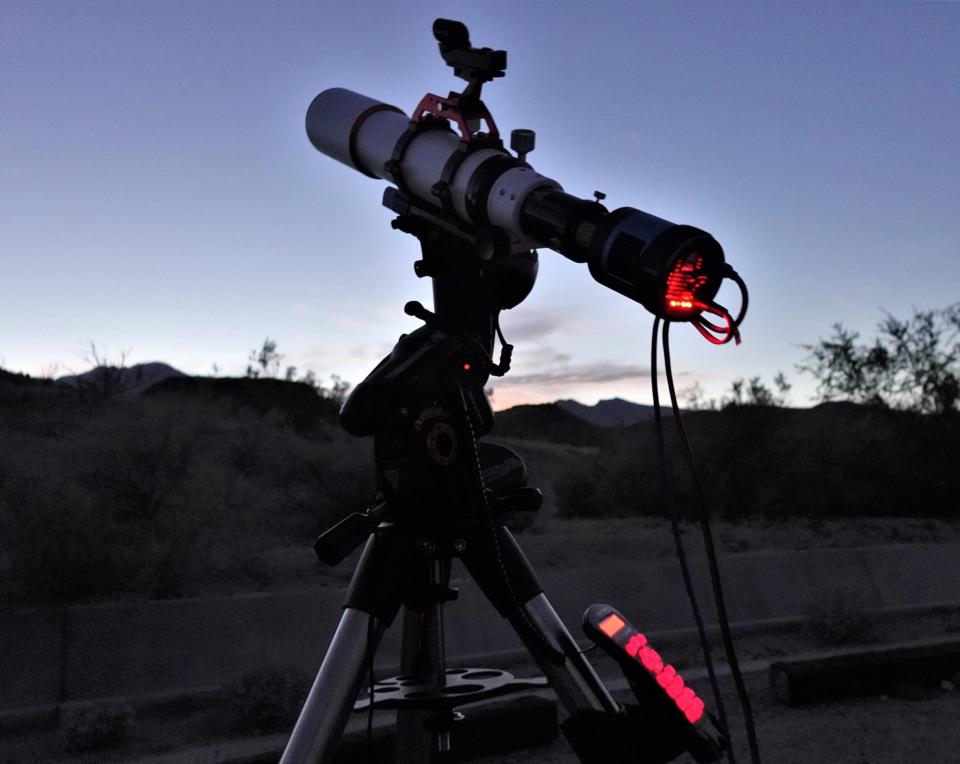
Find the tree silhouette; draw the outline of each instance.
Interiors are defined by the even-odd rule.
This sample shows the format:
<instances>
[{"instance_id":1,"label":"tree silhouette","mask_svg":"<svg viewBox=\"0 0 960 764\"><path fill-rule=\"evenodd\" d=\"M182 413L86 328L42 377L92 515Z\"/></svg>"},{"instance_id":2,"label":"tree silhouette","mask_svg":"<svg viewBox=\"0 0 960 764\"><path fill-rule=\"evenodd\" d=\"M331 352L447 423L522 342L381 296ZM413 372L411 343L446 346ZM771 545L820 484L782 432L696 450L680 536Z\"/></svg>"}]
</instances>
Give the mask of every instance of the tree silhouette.
<instances>
[{"instance_id":1,"label":"tree silhouette","mask_svg":"<svg viewBox=\"0 0 960 764\"><path fill-rule=\"evenodd\" d=\"M818 397L824 401L839 399L880 406L929 413L941 413L957 409L960 392L960 303L938 310L914 310L910 318L902 320L889 314L878 324L877 335L871 344L858 343L859 334L838 323L833 325L833 334L815 344L802 346L808 353L804 363L796 368L815 377L818 382Z\"/></svg>"},{"instance_id":2,"label":"tree silhouette","mask_svg":"<svg viewBox=\"0 0 960 764\"><path fill-rule=\"evenodd\" d=\"M740 378L735 379L731 384L731 395L722 399L720 404L725 408L731 406L785 406L787 401L787 394L792 386L781 371L773 377L773 390L763 382L760 376L755 376L747 380Z\"/></svg>"},{"instance_id":3,"label":"tree silhouette","mask_svg":"<svg viewBox=\"0 0 960 764\"><path fill-rule=\"evenodd\" d=\"M245 377L256 379L263 378L275 379L280 377L280 370L284 355L279 353L277 341L267 337L261 347L250 352ZM297 367L289 364L283 371L283 381L305 383L314 388L320 396L340 404L344 402L352 385L336 374L331 374L331 384L328 388L317 377L316 373L309 369L299 376Z\"/></svg>"},{"instance_id":4,"label":"tree silhouette","mask_svg":"<svg viewBox=\"0 0 960 764\"><path fill-rule=\"evenodd\" d=\"M249 355L246 376L250 378L258 378L263 377L274 378L278 377L280 365L283 356L277 352L277 342L267 337L260 348L252 350Z\"/></svg>"}]
</instances>

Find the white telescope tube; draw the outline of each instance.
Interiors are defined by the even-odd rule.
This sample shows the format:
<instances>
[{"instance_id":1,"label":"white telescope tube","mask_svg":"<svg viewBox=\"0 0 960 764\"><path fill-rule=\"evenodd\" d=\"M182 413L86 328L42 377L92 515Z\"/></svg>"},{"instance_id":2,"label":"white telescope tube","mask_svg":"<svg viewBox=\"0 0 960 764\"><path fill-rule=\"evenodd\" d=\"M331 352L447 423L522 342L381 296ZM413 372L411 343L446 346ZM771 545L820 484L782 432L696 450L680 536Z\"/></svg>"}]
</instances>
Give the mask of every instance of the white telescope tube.
<instances>
[{"instance_id":1,"label":"white telescope tube","mask_svg":"<svg viewBox=\"0 0 960 764\"><path fill-rule=\"evenodd\" d=\"M386 165L393 158L398 143L410 124L410 119L397 108L343 88L333 88L321 92L312 102L307 112L306 125L309 140L320 152L369 176L395 182ZM449 180L448 186L452 208L465 224L480 226L491 225L503 229L510 237L514 247L527 248L544 245L524 234L520 226L521 209L528 195L534 190L546 188L562 190L557 182L541 175L502 149L481 149L466 156ZM451 156L460 150L460 140L455 133L440 129L431 129L417 133L400 155L398 174L407 191L419 200L440 210L442 206L433 189L443 178L443 170Z\"/></svg>"}]
</instances>

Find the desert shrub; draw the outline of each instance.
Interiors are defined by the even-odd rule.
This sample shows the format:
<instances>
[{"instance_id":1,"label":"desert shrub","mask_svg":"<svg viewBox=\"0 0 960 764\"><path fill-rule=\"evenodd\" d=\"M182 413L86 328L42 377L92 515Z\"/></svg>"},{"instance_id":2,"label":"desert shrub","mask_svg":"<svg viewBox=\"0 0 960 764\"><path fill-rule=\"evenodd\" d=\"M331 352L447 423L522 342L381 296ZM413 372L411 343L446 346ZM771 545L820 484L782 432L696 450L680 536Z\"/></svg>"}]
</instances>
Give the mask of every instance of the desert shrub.
<instances>
[{"instance_id":1,"label":"desert shrub","mask_svg":"<svg viewBox=\"0 0 960 764\"><path fill-rule=\"evenodd\" d=\"M838 402L803 410L750 406L731 406L718 411L695 411L684 417L709 513L729 519L803 517L955 517L957 513L954 482L956 453L960 452L960 415L923 416L919 414ZM653 425L643 423L627 431L610 431L593 453L553 474L560 514L594 518L667 513ZM680 510L689 515L696 507L690 481L670 423L666 423L668 462L674 472Z\"/></svg>"},{"instance_id":2,"label":"desert shrub","mask_svg":"<svg viewBox=\"0 0 960 764\"><path fill-rule=\"evenodd\" d=\"M722 398L719 404L724 407L733 406L785 406L787 402L787 395L792 386L781 371L773 377L773 389L765 384L759 375L748 379L738 378L733 381L730 388L730 395ZM694 403L693 410L711 410L716 408L712 401L705 403L694 389Z\"/></svg>"},{"instance_id":3,"label":"desert shrub","mask_svg":"<svg viewBox=\"0 0 960 764\"><path fill-rule=\"evenodd\" d=\"M834 589L808 604L804 611L804 630L819 646L835 646L852 644L865 641L870 638L874 625L874 619L868 608L864 596L854 590Z\"/></svg>"},{"instance_id":4,"label":"desert shrub","mask_svg":"<svg viewBox=\"0 0 960 764\"><path fill-rule=\"evenodd\" d=\"M601 513L602 508L599 503L599 486L600 482L596 465L593 460L572 463L555 478L554 484L558 505L558 514L565 517L594 517Z\"/></svg>"},{"instance_id":5,"label":"desert shrub","mask_svg":"<svg viewBox=\"0 0 960 764\"><path fill-rule=\"evenodd\" d=\"M370 443L347 436L328 422L315 420L312 427L301 431L284 412L184 394L104 399L98 407L78 407L76 392L0 385L0 539L0 595L30 602L114 595L125 592L164 597L192 594L209 582L266 583L250 560L267 549L298 544L309 546L316 534L344 514L368 504L374 488ZM247 380L271 385L269 393L286 382Z\"/></svg>"},{"instance_id":6,"label":"desert shrub","mask_svg":"<svg viewBox=\"0 0 960 764\"><path fill-rule=\"evenodd\" d=\"M295 668L282 666L269 666L243 673L227 690L232 725L239 731L259 733L291 727L296 720L310 686L310 677L304 672Z\"/></svg>"},{"instance_id":7,"label":"desert shrub","mask_svg":"<svg viewBox=\"0 0 960 764\"><path fill-rule=\"evenodd\" d=\"M60 723L68 753L76 754L103 748L123 742L128 736L133 725L133 712L129 705L122 701L100 701L67 709L63 712Z\"/></svg>"},{"instance_id":8,"label":"desert shrub","mask_svg":"<svg viewBox=\"0 0 960 764\"><path fill-rule=\"evenodd\" d=\"M659 513L664 509L659 503L658 473L639 464L635 453L627 453L611 448L597 456L585 457L569 464L555 479L554 484L558 505L558 515L565 517L626 517Z\"/></svg>"}]
</instances>

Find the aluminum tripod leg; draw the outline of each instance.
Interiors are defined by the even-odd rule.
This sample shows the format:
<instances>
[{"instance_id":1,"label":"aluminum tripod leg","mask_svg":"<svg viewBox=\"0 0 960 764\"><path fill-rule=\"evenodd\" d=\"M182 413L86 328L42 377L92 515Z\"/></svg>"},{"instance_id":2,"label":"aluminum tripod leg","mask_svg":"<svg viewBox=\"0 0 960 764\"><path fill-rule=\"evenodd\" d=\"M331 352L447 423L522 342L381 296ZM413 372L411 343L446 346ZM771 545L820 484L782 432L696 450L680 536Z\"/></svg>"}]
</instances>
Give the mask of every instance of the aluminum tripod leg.
<instances>
[{"instance_id":1,"label":"aluminum tripod leg","mask_svg":"<svg viewBox=\"0 0 960 764\"><path fill-rule=\"evenodd\" d=\"M616 711L620 706L612 697L546 597L542 592L522 605L528 620L532 621L543 638L564 657L564 663L559 665L545 652L541 643L527 638L521 628L519 615L509 616L511 623L520 634L528 650L549 680L561 703L569 715L583 710Z\"/></svg>"},{"instance_id":2,"label":"aluminum tripod leg","mask_svg":"<svg viewBox=\"0 0 960 764\"><path fill-rule=\"evenodd\" d=\"M281 759L281 764L316 764L332 760L355 701L366 677L368 651L375 651L385 627L375 619L372 631L373 643L367 644L370 614L346 607Z\"/></svg>"},{"instance_id":3,"label":"aluminum tripod leg","mask_svg":"<svg viewBox=\"0 0 960 764\"><path fill-rule=\"evenodd\" d=\"M498 526L496 540L490 536L461 555L472 576L489 600L513 626L531 655L548 678L566 712L571 715L583 711L616 711L620 706L612 697L544 594L536 575L513 536L505 526Z\"/></svg>"},{"instance_id":4,"label":"aluminum tripod leg","mask_svg":"<svg viewBox=\"0 0 960 764\"><path fill-rule=\"evenodd\" d=\"M368 666L385 630L393 620L399 608L412 565L409 548L392 529L381 527L367 542L352 579L343 614L281 759L281 764L326 764L332 761L348 718L365 679Z\"/></svg>"}]
</instances>

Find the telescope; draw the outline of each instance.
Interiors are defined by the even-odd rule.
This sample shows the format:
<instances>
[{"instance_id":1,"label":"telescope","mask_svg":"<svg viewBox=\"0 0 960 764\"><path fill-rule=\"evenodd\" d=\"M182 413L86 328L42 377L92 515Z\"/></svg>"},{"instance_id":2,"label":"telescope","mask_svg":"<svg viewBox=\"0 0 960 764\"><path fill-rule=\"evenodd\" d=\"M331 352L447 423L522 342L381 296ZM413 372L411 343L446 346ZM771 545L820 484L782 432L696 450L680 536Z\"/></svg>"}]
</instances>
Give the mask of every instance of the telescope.
<instances>
[{"instance_id":1,"label":"telescope","mask_svg":"<svg viewBox=\"0 0 960 764\"><path fill-rule=\"evenodd\" d=\"M544 495L529 484L525 461L508 446L483 440L492 431L494 414L485 387L488 377L508 372L512 351L499 326L499 312L519 305L534 286L540 247L587 265L594 280L641 304L655 315L654 338L662 320L668 384L673 398L667 343L669 322L689 322L714 344L737 341L747 302L746 288L711 234L628 207L608 211L599 192L590 200L566 193L559 182L536 171L526 159L536 144L533 130L513 130L508 151L481 96L482 85L506 74L506 51L472 47L465 25L439 18L432 28L444 60L468 86L443 97L428 92L409 117L397 107L340 87L322 91L310 104L306 119L307 136L318 151L369 177L387 181L382 203L397 215L391 226L419 239L423 258L414 264L415 275L432 279L434 311L410 301L404 311L424 324L400 338L389 353L352 391L340 411L341 426L353 436L372 436L377 486L376 505L345 517L316 538L317 558L332 567L363 544L337 628L281 758L281 764L332 764L350 711L396 710L394 746L398 764L451 762L467 706L549 685L567 715L559 726L582 764L615 761L631 764L664 764L686 751L701 764L716 761L727 747L727 725L692 587L686 587L698 624L720 717L709 714L703 701L621 613L603 602L588 607L581 622L586 636L616 661L638 703L616 700L549 601L536 574L503 518L511 513L538 511ZM458 597L450 575L455 559L510 626L544 676L523 678L499 669L446 666L443 608ZM374 682L374 657L381 638L402 610L401 674ZM714 300L725 277L739 285L743 301L736 318ZM678 555L688 583L686 562L678 539ZM492 360L496 337L501 345L499 362Z\"/></svg>"},{"instance_id":2,"label":"telescope","mask_svg":"<svg viewBox=\"0 0 960 764\"><path fill-rule=\"evenodd\" d=\"M513 130L510 141L515 156L505 149L491 115L479 97L482 84L505 73L507 52L470 48L465 25L438 18L433 27L444 58L470 86L461 94L451 92L446 98L427 93L409 117L399 108L344 88L331 88L314 97L306 116L307 136L317 150L357 171L392 184L385 192L383 204L401 215L415 215L454 234L482 242L482 258L491 259L514 252L547 247L578 263L587 263L594 280L635 301L664 320L692 322L708 339L721 344L737 337L744 310L736 320L714 300L725 276L737 282L745 296L743 284L725 261L723 249L709 233L689 225L680 225L632 207L609 210L600 203L605 196L597 192L591 201L566 193L559 182L536 171L525 159L536 143L533 130ZM724 325L718 327L702 316L706 312L722 318Z\"/></svg>"}]
</instances>

